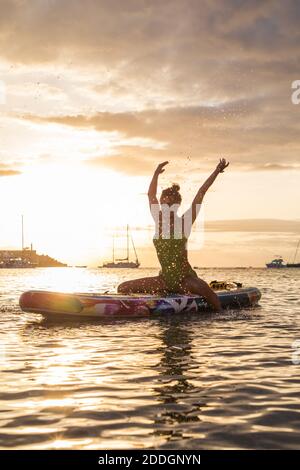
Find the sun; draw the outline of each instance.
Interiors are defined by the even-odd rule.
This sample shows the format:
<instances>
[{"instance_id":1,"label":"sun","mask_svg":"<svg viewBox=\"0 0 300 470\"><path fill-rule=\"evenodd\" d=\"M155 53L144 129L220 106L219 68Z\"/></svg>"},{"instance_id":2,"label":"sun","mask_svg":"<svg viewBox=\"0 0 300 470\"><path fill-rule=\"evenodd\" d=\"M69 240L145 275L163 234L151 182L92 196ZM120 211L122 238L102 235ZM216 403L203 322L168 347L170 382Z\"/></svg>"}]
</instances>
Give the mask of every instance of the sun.
<instances>
[{"instance_id":1,"label":"sun","mask_svg":"<svg viewBox=\"0 0 300 470\"><path fill-rule=\"evenodd\" d=\"M20 245L20 216L24 215L25 246L29 246L32 242L34 247L39 253L45 253L71 265L82 264L100 264L102 259L109 259L111 255L112 236L114 232L120 232L127 223L136 224L139 210L142 217L142 223L145 216L145 201L139 196L144 184L133 185L129 177L107 169L95 168L81 162L75 161L73 165L68 162L57 163L49 162L26 168L25 172L14 179L18 189L12 184L6 186L6 194L2 196L10 199L10 210L5 213L6 226L12 227L6 232L7 246L13 239L16 246Z\"/></svg>"}]
</instances>

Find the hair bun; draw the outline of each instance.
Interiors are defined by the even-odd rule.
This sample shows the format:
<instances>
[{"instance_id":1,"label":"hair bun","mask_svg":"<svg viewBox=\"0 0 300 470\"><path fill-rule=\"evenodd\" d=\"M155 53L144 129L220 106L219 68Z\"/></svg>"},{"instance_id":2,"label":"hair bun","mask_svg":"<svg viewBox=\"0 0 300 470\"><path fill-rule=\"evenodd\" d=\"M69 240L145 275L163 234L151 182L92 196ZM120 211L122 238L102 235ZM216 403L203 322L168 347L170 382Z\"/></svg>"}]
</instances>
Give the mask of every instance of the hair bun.
<instances>
[{"instance_id":1,"label":"hair bun","mask_svg":"<svg viewBox=\"0 0 300 470\"><path fill-rule=\"evenodd\" d=\"M176 183L173 183L172 186L172 190L175 192L179 192L180 190L180 185Z\"/></svg>"}]
</instances>

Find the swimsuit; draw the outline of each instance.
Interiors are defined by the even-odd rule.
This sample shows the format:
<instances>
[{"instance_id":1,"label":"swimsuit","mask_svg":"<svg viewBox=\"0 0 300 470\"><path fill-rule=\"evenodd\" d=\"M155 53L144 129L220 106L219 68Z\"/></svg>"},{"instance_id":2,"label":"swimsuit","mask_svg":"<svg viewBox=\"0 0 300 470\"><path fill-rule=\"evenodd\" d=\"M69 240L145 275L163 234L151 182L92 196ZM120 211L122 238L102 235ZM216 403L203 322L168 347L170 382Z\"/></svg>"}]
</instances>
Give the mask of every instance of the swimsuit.
<instances>
[{"instance_id":1,"label":"swimsuit","mask_svg":"<svg viewBox=\"0 0 300 470\"><path fill-rule=\"evenodd\" d=\"M198 278L197 273L192 268L188 261L187 252L187 239L184 235L180 238L174 238L174 233L165 238L162 237L161 224L161 214L159 219L159 237L154 237L153 241L161 267L160 275L164 280L169 292L175 293L180 291L182 282L186 277L190 276Z\"/></svg>"}]
</instances>

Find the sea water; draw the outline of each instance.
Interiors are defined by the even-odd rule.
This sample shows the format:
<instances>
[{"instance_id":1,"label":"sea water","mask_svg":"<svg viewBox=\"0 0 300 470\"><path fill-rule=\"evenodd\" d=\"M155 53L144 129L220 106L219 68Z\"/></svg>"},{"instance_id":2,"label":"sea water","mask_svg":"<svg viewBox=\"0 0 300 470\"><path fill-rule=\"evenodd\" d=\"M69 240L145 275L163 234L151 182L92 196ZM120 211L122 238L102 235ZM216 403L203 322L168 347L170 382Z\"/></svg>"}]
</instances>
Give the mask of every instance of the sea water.
<instances>
[{"instance_id":1,"label":"sea water","mask_svg":"<svg viewBox=\"0 0 300 470\"><path fill-rule=\"evenodd\" d=\"M263 269L202 269L197 273L206 280L230 280L242 282L244 286L257 286L263 294L258 308L219 314L179 315L167 318L110 320L81 322L77 320L69 324L50 323L35 315L21 313L18 304L19 294L28 289L44 289L68 292L96 292L115 291L119 282L136 277L155 275L156 270L46 268L42 269L0 270L0 448L5 449L206 449L287 449L300 447L300 269L271 270Z\"/></svg>"}]
</instances>

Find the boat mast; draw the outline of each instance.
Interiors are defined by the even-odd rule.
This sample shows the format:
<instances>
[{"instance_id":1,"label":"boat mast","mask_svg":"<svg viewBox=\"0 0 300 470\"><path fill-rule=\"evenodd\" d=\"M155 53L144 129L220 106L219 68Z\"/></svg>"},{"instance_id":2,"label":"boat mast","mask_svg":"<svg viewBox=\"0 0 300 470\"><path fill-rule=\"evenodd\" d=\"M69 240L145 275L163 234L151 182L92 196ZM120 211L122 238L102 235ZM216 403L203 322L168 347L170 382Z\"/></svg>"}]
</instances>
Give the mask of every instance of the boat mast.
<instances>
[{"instance_id":1,"label":"boat mast","mask_svg":"<svg viewBox=\"0 0 300 470\"><path fill-rule=\"evenodd\" d=\"M295 264L296 259L300 243L300 238L298 241L296 250L293 261L293 264Z\"/></svg>"},{"instance_id":2,"label":"boat mast","mask_svg":"<svg viewBox=\"0 0 300 470\"><path fill-rule=\"evenodd\" d=\"M127 223L127 258L126 258L128 262L129 260L129 226Z\"/></svg>"},{"instance_id":3,"label":"boat mast","mask_svg":"<svg viewBox=\"0 0 300 470\"><path fill-rule=\"evenodd\" d=\"M22 252L24 249L24 218L22 214L21 216L21 220L22 236Z\"/></svg>"},{"instance_id":4,"label":"boat mast","mask_svg":"<svg viewBox=\"0 0 300 470\"><path fill-rule=\"evenodd\" d=\"M131 240L133 248L135 255L137 265L139 263L137 254L134 243L133 238L131 235Z\"/></svg>"},{"instance_id":5,"label":"boat mast","mask_svg":"<svg viewBox=\"0 0 300 470\"><path fill-rule=\"evenodd\" d=\"M114 235L113 233L113 238L112 242L113 242L112 250L112 254L113 264L115 261L115 254L114 239Z\"/></svg>"}]
</instances>

